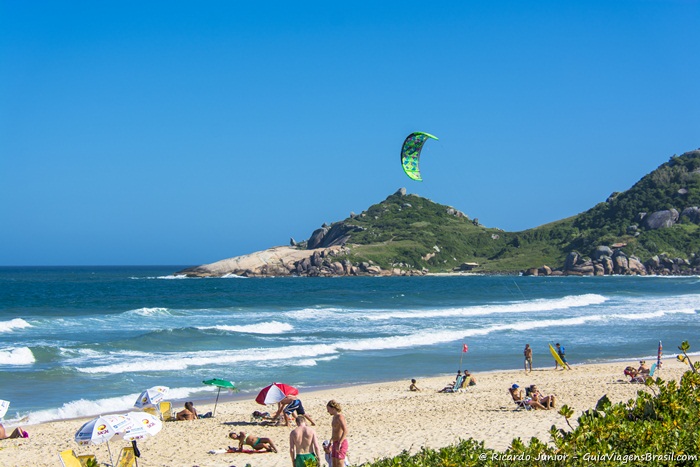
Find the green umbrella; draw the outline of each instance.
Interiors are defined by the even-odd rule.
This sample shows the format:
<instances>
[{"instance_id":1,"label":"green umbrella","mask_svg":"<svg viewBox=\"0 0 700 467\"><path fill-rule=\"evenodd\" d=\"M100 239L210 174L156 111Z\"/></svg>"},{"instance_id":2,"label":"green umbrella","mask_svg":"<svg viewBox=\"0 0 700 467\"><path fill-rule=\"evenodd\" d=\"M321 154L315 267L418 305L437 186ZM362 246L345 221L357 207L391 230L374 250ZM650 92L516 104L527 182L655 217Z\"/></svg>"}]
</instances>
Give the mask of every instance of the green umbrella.
<instances>
[{"instance_id":1,"label":"green umbrella","mask_svg":"<svg viewBox=\"0 0 700 467\"><path fill-rule=\"evenodd\" d=\"M204 380L202 384L217 386L218 388L217 396L212 416L215 416L216 408L218 401L221 389L224 388L228 389L231 391L237 390L236 389L233 382L226 380L215 378L216 379Z\"/></svg>"}]
</instances>

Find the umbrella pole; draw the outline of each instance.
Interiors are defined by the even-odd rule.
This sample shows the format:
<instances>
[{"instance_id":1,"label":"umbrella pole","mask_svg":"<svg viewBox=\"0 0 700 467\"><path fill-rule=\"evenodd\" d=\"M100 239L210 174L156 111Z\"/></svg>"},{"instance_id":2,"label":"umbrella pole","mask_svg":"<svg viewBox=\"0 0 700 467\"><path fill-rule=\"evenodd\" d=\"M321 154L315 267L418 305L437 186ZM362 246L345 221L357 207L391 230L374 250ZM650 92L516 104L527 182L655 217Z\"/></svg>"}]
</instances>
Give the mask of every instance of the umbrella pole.
<instances>
[{"instance_id":1,"label":"umbrella pole","mask_svg":"<svg viewBox=\"0 0 700 467\"><path fill-rule=\"evenodd\" d=\"M217 397L215 403L214 411L213 412L212 417L215 417L216 409L218 402L219 397L221 389L221 387L218 388Z\"/></svg>"},{"instance_id":2,"label":"umbrella pole","mask_svg":"<svg viewBox=\"0 0 700 467\"><path fill-rule=\"evenodd\" d=\"M110 462L113 467L114 465L114 464L112 456L111 451L108 440L106 442L110 459Z\"/></svg>"}]
</instances>

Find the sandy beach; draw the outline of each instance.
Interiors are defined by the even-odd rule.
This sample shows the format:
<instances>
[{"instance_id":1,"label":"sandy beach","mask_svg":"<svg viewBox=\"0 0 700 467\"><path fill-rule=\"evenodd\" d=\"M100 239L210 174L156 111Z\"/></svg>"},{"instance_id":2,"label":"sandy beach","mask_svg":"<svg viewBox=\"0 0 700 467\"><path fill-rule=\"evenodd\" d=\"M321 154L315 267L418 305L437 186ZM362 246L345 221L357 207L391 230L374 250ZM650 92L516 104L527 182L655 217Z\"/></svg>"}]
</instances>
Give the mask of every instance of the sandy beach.
<instances>
[{"instance_id":1,"label":"sandy beach","mask_svg":"<svg viewBox=\"0 0 700 467\"><path fill-rule=\"evenodd\" d=\"M605 393L613 402L629 400L640 390L646 390L643 385L628 383L622 372L626 365L638 366L636 360L615 363L574 366L572 371L554 371L552 367L538 368L527 374L521 370L476 374L477 384L460 393L440 393L436 392L454 379L452 374L418 380L419 392L409 392L409 380L347 387L299 394L307 412L317 424L316 428L320 441L330 437L330 417L324 408L328 400L335 399L341 403L348 422L351 464L357 464L397 454L404 450L417 451L422 447L439 448L470 437L484 441L487 447L503 450L516 437L526 440L534 436L548 441L551 424L566 429L566 423L556 410L540 411L517 410L506 389L514 383L524 386L536 383L544 394L556 393L558 406L565 404L575 409L575 419L583 411L593 407ZM166 423L158 436L140 442L140 466L234 466L273 467L290 465L288 436L291 428L264 426L250 420L252 412L263 408L251 400L218 403L216 418ZM61 466L58 455L60 450L73 449L78 454L95 454L101 464L109 463L107 445L78 446L73 439L74 434L87 419L60 421L25 427L30 434L29 439L9 439L0 441L0 466L8 467ZM271 438L277 445L279 453L245 454L209 454L235 444L226 435L233 430ZM656 376L678 380L688 366L669 358ZM110 443L113 456L129 443L115 437ZM213 409L213 405L201 404L197 406L200 414ZM265 410L274 411L269 405Z\"/></svg>"}]
</instances>

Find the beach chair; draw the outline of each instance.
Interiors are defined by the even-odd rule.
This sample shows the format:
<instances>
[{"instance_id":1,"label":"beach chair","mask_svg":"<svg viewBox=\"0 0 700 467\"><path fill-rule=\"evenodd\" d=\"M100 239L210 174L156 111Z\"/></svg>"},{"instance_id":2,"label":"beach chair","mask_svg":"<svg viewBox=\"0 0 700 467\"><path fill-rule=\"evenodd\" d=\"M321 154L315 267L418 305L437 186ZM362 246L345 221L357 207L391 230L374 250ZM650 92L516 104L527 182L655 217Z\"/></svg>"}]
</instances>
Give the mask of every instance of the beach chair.
<instances>
[{"instance_id":1,"label":"beach chair","mask_svg":"<svg viewBox=\"0 0 700 467\"><path fill-rule=\"evenodd\" d=\"M525 398L527 399L521 400L517 400L513 399L515 404L516 404L516 409L514 410L523 410L523 409L527 411L532 410L532 408L529 404L529 399Z\"/></svg>"},{"instance_id":2,"label":"beach chair","mask_svg":"<svg viewBox=\"0 0 700 467\"><path fill-rule=\"evenodd\" d=\"M466 390L469 384L469 378L468 380L467 376L464 376L460 385L456 391L454 392L466 392Z\"/></svg>"},{"instance_id":3,"label":"beach chair","mask_svg":"<svg viewBox=\"0 0 700 467\"><path fill-rule=\"evenodd\" d=\"M135 455L133 447L124 447L121 451L119 457L115 466L118 467L137 467L138 465L137 459Z\"/></svg>"},{"instance_id":4,"label":"beach chair","mask_svg":"<svg viewBox=\"0 0 700 467\"><path fill-rule=\"evenodd\" d=\"M142 410L145 412L162 419L162 418L161 414L157 408L153 407L144 407Z\"/></svg>"},{"instance_id":5,"label":"beach chair","mask_svg":"<svg viewBox=\"0 0 700 467\"><path fill-rule=\"evenodd\" d=\"M170 401L163 401L159 403L159 409L162 421L171 421L176 419L173 413L172 404Z\"/></svg>"},{"instance_id":6,"label":"beach chair","mask_svg":"<svg viewBox=\"0 0 700 467\"><path fill-rule=\"evenodd\" d=\"M456 378L456 379L452 387L446 387L439 391L437 392L448 393L454 393L458 392L460 388L461 388L464 381L465 377L461 375Z\"/></svg>"},{"instance_id":7,"label":"beach chair","mask_svg":"<svg viewBox=\"0 0 700 467\"><path fill-rule=\"evenodd\" d=\"M516 399L515 390L520 388L516 385L512 385L514 386L509 390L510 396L511 394L512 399L516 405L516 410L532 410L532 408L529 404L530 398L526 397L521 399ZM522 394L520 391L520 397Z\"/></svg>"},{"instance_id":8,"label":"beach chair","mask_svg":"<svg viewBox=\"0 0 700 467\"><path fill-rule=\"evenodd\" d=\"M82 455L78 456L72 449L68 449L59 453L59 457L63 466L64 467L86 467L88 460L92 459L96 461L95 455Z\"/></svg>"}]
</instances>

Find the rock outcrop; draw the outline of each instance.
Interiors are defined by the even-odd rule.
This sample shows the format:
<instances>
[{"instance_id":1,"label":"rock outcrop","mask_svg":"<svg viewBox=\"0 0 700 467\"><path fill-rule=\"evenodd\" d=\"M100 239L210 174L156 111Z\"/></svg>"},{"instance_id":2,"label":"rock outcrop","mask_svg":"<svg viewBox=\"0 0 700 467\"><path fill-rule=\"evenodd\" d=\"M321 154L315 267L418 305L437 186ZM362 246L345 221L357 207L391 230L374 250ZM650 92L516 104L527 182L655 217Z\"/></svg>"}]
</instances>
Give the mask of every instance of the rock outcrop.
<instances>
[{"instance_id":1,"label":"rock outcrop","mask_svg":"<svg viewBox=\"0 0 700 467\"><path fill-rule=\"evenodd\" d=\"M351 233L364 230L362 227L346 224L342 222L337 222L330 226L324 224L322 227L314 231L307 242L307 249L327 248L333 246L344 246L349 239L350 239Z\"/></svg>"},{"instance_id":2,"label":"rock outcrop","mask_svg":"<svg viewBox=\"0 0 700 467\"><path fill-rule=\"evenodd\" d=\"M612 250L607 246L598 246L593 253L593 259L583 257L578 251L572 251L567 255L563 268L554 270L545 265L539 268L530 268L522 272L523 275L534 276L563 275L593 276L612 275L700 275L700 256L693 255L691 260L680 258L671 258L666 255L656 255L644 263L634 256L627 256L620 248ZM613 254L606 254L611 250Z\"/></svg>"},{"instance_id":3,"label":"rock outcrop","mask_svg":"<svg viewBox=\"0 0 700 467\"><path fill-rule=\"evenodd\" d=\"M185 269L174 274L189 277L215 277L238 276L246 277L285 276L307 276L311 277L332 276L360 276L393 275L410 276L427 274L427 270L417 270L401 268L383 269L376 265L368 262L354 264L344 257L348 252L347 248L337 245L326 248L304 249L284 246L280 246L250 254L227 259L212 263Z\"/></svg>"}]
</instances>

